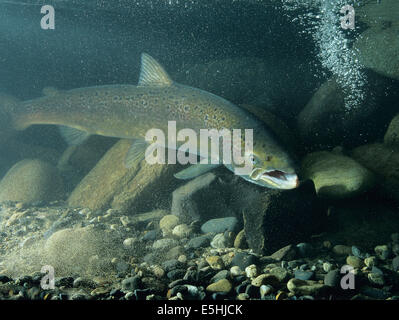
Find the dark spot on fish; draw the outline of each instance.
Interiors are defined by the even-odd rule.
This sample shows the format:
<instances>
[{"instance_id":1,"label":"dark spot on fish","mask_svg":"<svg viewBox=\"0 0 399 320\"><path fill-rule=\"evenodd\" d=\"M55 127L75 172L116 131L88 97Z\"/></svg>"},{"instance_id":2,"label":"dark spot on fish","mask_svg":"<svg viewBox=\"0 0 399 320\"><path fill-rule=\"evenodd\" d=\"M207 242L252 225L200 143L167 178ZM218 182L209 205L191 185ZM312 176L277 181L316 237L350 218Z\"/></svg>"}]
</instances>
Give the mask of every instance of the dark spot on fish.
<instances>
[{"instance_id":1,"label":"dark spot on fish","mask_svg":"<svg viewBox=\"0 0 399 320\"><path fill-rule=\"evenodd\" d=\"M189 110L189 106L184 106L184 111L188 112Z\"/></svg>"}]
</instances>

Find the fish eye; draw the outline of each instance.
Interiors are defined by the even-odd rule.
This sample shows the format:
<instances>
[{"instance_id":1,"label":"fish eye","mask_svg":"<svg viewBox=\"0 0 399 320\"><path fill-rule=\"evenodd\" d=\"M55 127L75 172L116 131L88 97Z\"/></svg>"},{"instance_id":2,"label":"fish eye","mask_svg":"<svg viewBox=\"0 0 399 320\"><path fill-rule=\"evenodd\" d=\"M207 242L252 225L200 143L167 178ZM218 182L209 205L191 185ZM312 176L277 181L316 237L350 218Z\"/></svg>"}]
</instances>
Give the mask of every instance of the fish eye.
<instances>
[{"instance_id":1,"label":"fish eye","mask_svg":"<svg viewBox=\"0 0 399 320\"><path fill-rule=\"evenodd\" d=\"M253 155L251 155L249 156L249 160L252 164L256 164L258 162L257 158Z\"/></svg>"},{"instance_id":2,"label":"fish eye","mask_svg":"<svg viewBox=\"0 0 399 320\"><path fill-rule=\"evenodd\" d=\"M272 160L272 156L266 156L266 161L271 161Z\"/></svg>"}]
</instances>

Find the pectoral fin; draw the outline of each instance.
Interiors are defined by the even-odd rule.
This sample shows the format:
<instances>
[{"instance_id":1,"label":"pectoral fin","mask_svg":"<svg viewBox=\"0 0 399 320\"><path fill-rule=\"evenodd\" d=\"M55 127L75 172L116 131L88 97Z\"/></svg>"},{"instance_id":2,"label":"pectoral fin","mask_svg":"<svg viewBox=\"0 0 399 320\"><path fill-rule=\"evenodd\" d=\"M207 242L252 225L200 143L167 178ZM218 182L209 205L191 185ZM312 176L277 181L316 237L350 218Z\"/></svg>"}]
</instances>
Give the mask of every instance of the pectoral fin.
<instances>
[{"instance_id":1,"label":"pectoral fin","mask_svg":"<svg viewBox=\"0 0 399 320\"><path fill-rule=\"evenodd\" d=\"M126 168L130 168L134 166L137 162L142 161L145 157L145 153L147 146L148 148L148 144L146 141L142 140L135 140L128 151L125 160L125 166Z\"/></svg>"},{"instance_id":2,"label":"pectoral fin","mask_svg":"<svg viewBox=\"0 0 399 320\"><path fill-rule=\"evenodd\" d=\"M59 126L59 129L60 133L66 142L70 145L78 145L82 143L88 139L90 135L89 133L81 130L76 129L71 127L63 126Z\"/></svg>"},{"instance_id":3,"label":"pectoral fin","mask_svg":"<svg viewBox=\"0 0 399 320\"><path fill-rule=\"evenodd\" d=\"M196 165L191 165L190 167L179 172L175 174L175 178L185 180L194 178L212 170L217 167L221 165L219 164L194 164Z\"/></svg>"}]
</instances>

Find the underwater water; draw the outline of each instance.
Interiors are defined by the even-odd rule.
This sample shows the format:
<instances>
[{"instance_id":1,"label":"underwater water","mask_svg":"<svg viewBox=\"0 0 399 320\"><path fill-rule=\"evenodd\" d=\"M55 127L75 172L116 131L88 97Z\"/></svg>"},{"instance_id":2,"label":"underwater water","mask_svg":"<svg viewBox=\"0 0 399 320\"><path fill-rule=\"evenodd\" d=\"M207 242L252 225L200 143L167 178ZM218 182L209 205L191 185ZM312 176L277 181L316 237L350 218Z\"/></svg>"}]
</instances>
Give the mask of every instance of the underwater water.
<instances>
[{"instance_id":1,"label":"underwater water","mask_svg":"<svg viewBox=\"0 0 399 320\"><path fill-rule=\"evenodd\" d=\"M396 300L399 296L399 76L399 2L395 0L329 0L135 0L87 1L63 0L0 0L0 300L325 300ZM203 147L199 142L202 130L227 130L233 143L227 146L228 152L242 151L242 164L222 162L228 158L219 154L227 140L214 149L209 139ZM156 146L157 163L150 162L150 145ZM243 163L251 169L237 174ZM209 160L207 164L194 164L199 158ZM237 137L233 130L249 130Z\"/></svg>"}]
</instances>

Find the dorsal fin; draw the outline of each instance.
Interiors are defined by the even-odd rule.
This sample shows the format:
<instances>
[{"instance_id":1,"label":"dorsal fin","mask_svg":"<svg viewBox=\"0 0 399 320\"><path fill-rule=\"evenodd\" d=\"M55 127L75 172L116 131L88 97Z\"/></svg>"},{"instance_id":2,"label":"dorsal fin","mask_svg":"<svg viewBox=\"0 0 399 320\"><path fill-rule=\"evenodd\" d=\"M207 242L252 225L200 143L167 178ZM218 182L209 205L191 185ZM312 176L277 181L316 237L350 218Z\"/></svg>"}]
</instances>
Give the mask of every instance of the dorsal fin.
<instances>
[{"instance_id":1,"label":"dorsal fin","mask_svg":"<svg viewBox=\"0 0 399 320\"><path fill-rule=\"evenodd\" d=\"M141 58L141 69L140 76L138 84L140 86L171 86L173 83L166 71L163 68L156 60L146 53L142 53Z\"/></svg>"}]
</instances>

